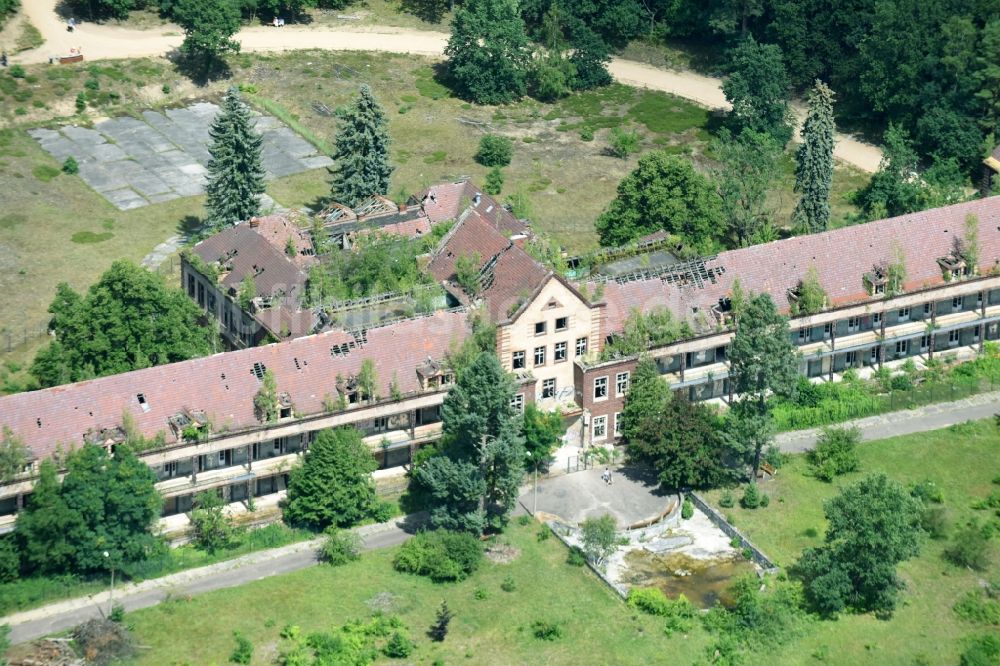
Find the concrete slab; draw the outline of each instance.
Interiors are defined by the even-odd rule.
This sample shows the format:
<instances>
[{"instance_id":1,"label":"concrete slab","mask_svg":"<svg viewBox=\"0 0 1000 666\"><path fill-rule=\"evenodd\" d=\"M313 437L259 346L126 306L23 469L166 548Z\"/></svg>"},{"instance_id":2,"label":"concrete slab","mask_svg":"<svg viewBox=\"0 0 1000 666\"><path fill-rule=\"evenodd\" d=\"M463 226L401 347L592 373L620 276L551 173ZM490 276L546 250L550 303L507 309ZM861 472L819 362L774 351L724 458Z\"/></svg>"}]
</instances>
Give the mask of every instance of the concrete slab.
<instances>
[{"instance_id":1,"label":"concrete slab","mask_svg":"<svg viewBox=\"0 0 1000 666\"><path fill-rule=\"evenodd\" d=\"M147 110L139 118L126 116L101 121L92 128L66 126L57 130L38 128L28 131L44 149L60 161L71 155L79 161L81 178L118 208L125 210L180 197L202 194L207 174L209 127L220 109L214 104L203 102L186 108L168 109L162 112ZM263 136L262 156L267 178L273 178L329 166L333 163L329 157L318 153L315 147L273 117L256 115L253 122Z\"/></svg>"},{"instance_id":2,"label":"concrete slab","mask_svg":"<svg viewBox=\"0 0 1000 666\"><path fill-rule=\"evenodd\" d=\"M646 518L659 515L670 503L671 493L661 489L654 473L649 470L625 467L612 470L612 482L609 486L600 478L606 467L600 466L595 468L543 480L538 482L537 511L556 516L569 523L578 523L588 518L600 516L609 513L614 516L620 530ZM519 499L523 505L531 509L534 505L533 490L529 490Z\"/></svg>"}]
</instances>

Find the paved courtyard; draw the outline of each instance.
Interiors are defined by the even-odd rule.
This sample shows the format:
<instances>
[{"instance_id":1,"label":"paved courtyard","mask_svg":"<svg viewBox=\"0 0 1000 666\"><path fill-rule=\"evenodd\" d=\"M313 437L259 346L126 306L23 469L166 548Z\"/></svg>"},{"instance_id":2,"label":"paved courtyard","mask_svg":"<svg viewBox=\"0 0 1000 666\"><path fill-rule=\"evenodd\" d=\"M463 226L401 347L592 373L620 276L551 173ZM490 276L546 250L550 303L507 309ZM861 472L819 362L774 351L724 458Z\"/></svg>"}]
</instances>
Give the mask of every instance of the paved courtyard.
<instances>
[{"instance_id":1,"label":"paved courtyard","mask_svg":"<svg viewBox=\"0 0 1000 666\"><path fill-rule=\"evenodd\" d=\"M606 468L600 464L594 468L538 481L537 512L553 515L569 523L578 523L589 517L598 517L606 513L613 515L621 529L644 519L659 515L667 508L671 500L671 493L660 489L653 472L626 467L613 469L612 484L606 485L600 477ZM529 490L518 499L528 511L533 507L533 491L530 487L531 480L530 473L527 478Z\"/></svg>"},{"instance_id":2,"label":"paved courtyard","mask_svg":"<svg viewBox=\"0 0 1000 666\"><path fill-rule=\"evenodd\" d=\"M219 109L215 104L203 102L184 108L142 112L142 119L127 116L104 120L89 128L67 125L56 130L39 128L28 131L59 163L72 155L79 164L79 176L121 211L203 193L208 159L209 126ZM285 176L333 164L328 156L319 154L316 148L273 117L256 115L255 126L263 136L262 159L268 179Z\"/></svg>"}]
</instances>

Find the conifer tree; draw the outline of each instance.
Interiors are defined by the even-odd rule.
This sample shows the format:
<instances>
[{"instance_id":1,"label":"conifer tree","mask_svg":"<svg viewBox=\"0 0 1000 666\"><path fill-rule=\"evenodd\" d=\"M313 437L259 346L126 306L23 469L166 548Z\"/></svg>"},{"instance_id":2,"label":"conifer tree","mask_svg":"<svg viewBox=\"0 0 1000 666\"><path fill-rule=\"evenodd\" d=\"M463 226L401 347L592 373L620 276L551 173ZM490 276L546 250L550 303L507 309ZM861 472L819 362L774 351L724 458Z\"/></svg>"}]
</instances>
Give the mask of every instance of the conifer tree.
<instances>
[{"instance_id":1,"label":"conifer tree","mask_svg":"<svg viewBox=\"0 0 1000 666\"><path fill-rule=\"evenodd\" d=\"M384 112L367 85L362 85L357 99L341 120L333 157L337 163L337 172L333 180L331 192L335 202L352 207L374 194L384 195L388 192L391 173L393 169L389 164L389 151L390 139Z\"/></svg>"},{"instance_id":2,"label":"conifer tree","mask_svg":"<svg viewBox=\"0 0 1000 666\"><path fill-rule=\"evenodd\" d=\"M811 232L826 231L830 216L829 197L833 172L833 154L835 127L833 113L834 93L821 81L817 80L808 97L809 110L802 130L802 143L797 150L795 191L802 195L793 213L793 222Z\"/></svg>"},{"instance_id":3,"label":"conifer tree","mask_svg":"<svg viewBox=\"0 0 1000 666\"><path fill-rule=\"evenodd\" d=\"M237 88L231 87L225 96L222 109L214 121L210 130L211 143L209 149L208 175L206 208L208 223L216 228L246 220L260 212L259 195L264 192L264 171L261 161L262 137L254 130L250 110L242 101Z\"/></svg>"}]
</instances>

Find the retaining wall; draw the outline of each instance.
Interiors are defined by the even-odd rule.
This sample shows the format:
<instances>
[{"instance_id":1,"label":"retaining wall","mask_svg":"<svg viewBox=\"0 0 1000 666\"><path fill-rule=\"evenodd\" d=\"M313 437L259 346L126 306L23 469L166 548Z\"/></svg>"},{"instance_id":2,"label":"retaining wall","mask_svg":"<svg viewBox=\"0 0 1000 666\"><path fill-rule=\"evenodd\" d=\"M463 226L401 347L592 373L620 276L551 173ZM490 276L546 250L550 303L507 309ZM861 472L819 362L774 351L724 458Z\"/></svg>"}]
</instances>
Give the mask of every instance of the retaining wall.
<instances>
[{"instance_id":1,"label":"retaining wall","mask_svg":"<svg viewBox=\"0 0 1000 666\"><path fill-rule=\"evenodd\" d=\"M739 540L742 548L750 550L752 559L768 573L775 573L779 568L757 547L752 542L695 492L685 493L692 501L694 505L708 516L710 520L726 534L731 537Z\"/></svg>"}]
</instances>

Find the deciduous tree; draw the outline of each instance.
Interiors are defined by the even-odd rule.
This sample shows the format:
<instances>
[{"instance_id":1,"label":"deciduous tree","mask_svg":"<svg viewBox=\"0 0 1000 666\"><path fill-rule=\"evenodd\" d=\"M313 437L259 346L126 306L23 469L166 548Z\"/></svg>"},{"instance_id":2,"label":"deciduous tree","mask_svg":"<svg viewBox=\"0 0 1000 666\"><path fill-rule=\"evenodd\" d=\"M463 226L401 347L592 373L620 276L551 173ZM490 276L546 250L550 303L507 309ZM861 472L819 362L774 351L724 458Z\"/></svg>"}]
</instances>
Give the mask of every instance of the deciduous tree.
<instances>
[{"instance_id":1,"label":"deciduous tree","mask_svg":"<svg viewBox=\"0 0 1000 666\"><path fill-rule=\"evenodd\" d=\"M379 506L371 473L378 467L372 453L362 440L360 433L354 427L322 430L312 443L301 464L292 469L289 477L287 498L283 507L284 520L290 524L321 530L330 526L349 527L363 520L377 515Z\"/></svg>"},{"instance_id":2,"label":"deciduous tree","mask_svg":"<svg viewBox=\"0 0 1000 666\"><path fill-rule=\"evenodd\" d=\"M213 553L232 546L236 540L236 533L230 517L225 514L223 501L217 490L209 490L199 493L195 498L194 507L190 514L190 521L193 532L194 543L199 548L209 553Z\"/></svg>"},{"instance_id":3,"label":"deciduous tree","mask_svg":"<svg viewBox=\"0 0 1000 666\"><path fill-rule=\"evenodd\" d=\"M791 342L787 319L779 313L768 294L758 294L751 297L741 311L729 352L730 380L740 398L731 411L735 437L744 445L754 478L758 471L763 450L770 440L772 426L767 398L771 395L789 395L794 392L798 374L798 358Z\"/></svg>"},{"instance_id":4,"label":"deciduous tree","mask_svg":"<svg viewBox=\"0 0 1000 666\"><path fill-rule=\"evenodd\" d=\"M0 484L7 483L23 471L29 460L29 449L24 445L23 440L19 437L7 426L3 426L0 432Z\"/></svg>"},{"instance_id":5,"label":"deciduous tree","mask_svg":"<svg viewBox=\"0 0 1000 666\"><path fill-rule=\"evenodd\" d=\"M205 81L213 72L225 68L223 56L228 53L238 53L241 45L231 37L238 32L240 25L240 10L235 0L176 0L171 13L174 20L184 30L185 38L180 48L180 54L196 81Z\"/></svg>"},{"instance_id":6,"label":"deciduous tree","mask_svg":"<svg viewBox=\"0 0 1000 666\"><path fill-rule=\"evenodd\" d=\"M728 234L737 245L743 247L771 240L775 233L772 221L774 210L767 200L768 194L778 175L781 149L777 142L767 134L748 129L735 136L724 127L711 146L721 165L713 173L718 188L722 214L728 229Z\"/></svg>"},{"instance_id":7,"label":"deciduous tree","mask_svg":"<svg viewBox=\"0 0 1000 666\"><path fill-rule=\"evenodd\" d=\"M340 121L333 157L337 164L331 192L333 199L337 202L352 208L370 196L387 194L393 169L389 163L389 151L390 141L385 113L366 84L361 86L357 100L348 109Z\"/></svg>"},{"instance_id":8,"label":"deciduous tree","mask_svg":"<svg viewBox=\"0 0 1000 666\"><path fill-rule=\"evenodd\" d=\"M242 101L237 87L231 87L224 98L222 108L214 120L209 132L211 140L209 147L208 178L206 186L206 199L207 223L217 228L247 220L260 212L259 197L265 190L264 171L261 160L262 136L254 129L251 111Z\"/></svg>"},{"instance_id":9,"label":"deciduous tree","mask_svg":"<svg viewBox=\"0 0 1000 666\"><path fill-rule=\"evenodd\" d=\"M680 236L685 242L702 251L712 249L722 224L721 202L714 188L705 176L696 171L689 160L660 151L653 151L642 156L636 169L619 183L616 197L598 219L596 226L602 245L615 246L661 229Z\"/></svg>"},{"instance_id":10,"label":"deciduous tree","mask_svg":"<svg viewBox=\"0 0 1000 666\"><path fill-rule=\"evenodd\" d=\"M607 513L599 517L586 518L580 525L580 535L583 551L596 566L602 566L606 560L617 548L616 522L613 516Z\"/></svg>"},{"instance_id":11,"label":"deciduous tree","mask_svg":"<svg viewBox=\"0 0 1000 666\"><path fill-rule=\"evenodd\" d=\"M62 573L72 569L74 550L68 539L70 526L78 520L78 516L71 512L60 494L60 485L55 464L47 459L41 462L39 478L33 487L31 502L17 516L15 535L19 545L23 565L28 571L43 574Z\"/></svg>"},{"instance_id":12,"label":"deciduous tree","mask_svg":"<svg viewBox=\"0 0 1000 666\"><path fill-rule=\"evenodd\" d=\"M801 197L793 213L793 222L811 232L825 231L828 227L830 215L829 197L833 174L833 151L835 139L835 126L833 114L834 93L821 81L817 81L808 98L809 110L802 129L802 143L796 151L796 175L795 190Z\"/></svg>"},{"instance_id":13,"label":"deciduous tree","mask_svg":"<svg viewBox=\"0 0 1000 666\"><path fill-rule=\"evenodd\" d=\"M530 50L524 24L518 12L517 4L512 0L468 0L455 13L451 35L444 53L448 59L448 71L456 91L460 96L479 104L502 104L512 102L526 93L526 78L530 64Z\"/></svg>"},{"instance_id":14,"label":"deciduous tree","mask_svg":"<svg viewBox=\"0 0 1000 666\"><path fill-rule=\"evenodd\" d=\"M796 566L804 581L807 597L817 611L827 615L834 615L847 608L863 612L889 613L894 609L898 592L903 586L896 572L897 564L918 555L923 534L919 524L923 505L898 483L889 479L883 474L877 474L845 487L840 494L824 504L824 512L828 521L824 547L806 549Z\"/></svg>"},{"instance_id":15,"label":"deciduous tree","mask_svg":"<svg viewBox=\"0 0 1000 666\"><path fill-rule=\"evenodd\" d=\"M722 87L725 96L732 106L731 119L734 130L738 133L747 128L770 135L783 147L791 137L792 128L788 103L790 83L784 65L780 48L770 44L760 44L750 37L740 43L730 54L730 72Z\"/></svg>"},{"instance_id":16,"label":"deciduous tree","mask_svg":"<svg viewBox=\"0 0 1000 666\"><path fill-rule=\"evenodd\" d=\"M208 355L216 349L216 331L199 323L203 312L179 290L168 288L161 277L127 261L121 260L114 263L82 298L65 284L60 285L56 297L48 309L51 314L50 329L55 332L56 340L41 352L31 367L31 372L43 387L129 371Z\"/></svg>"}]
</instances>

